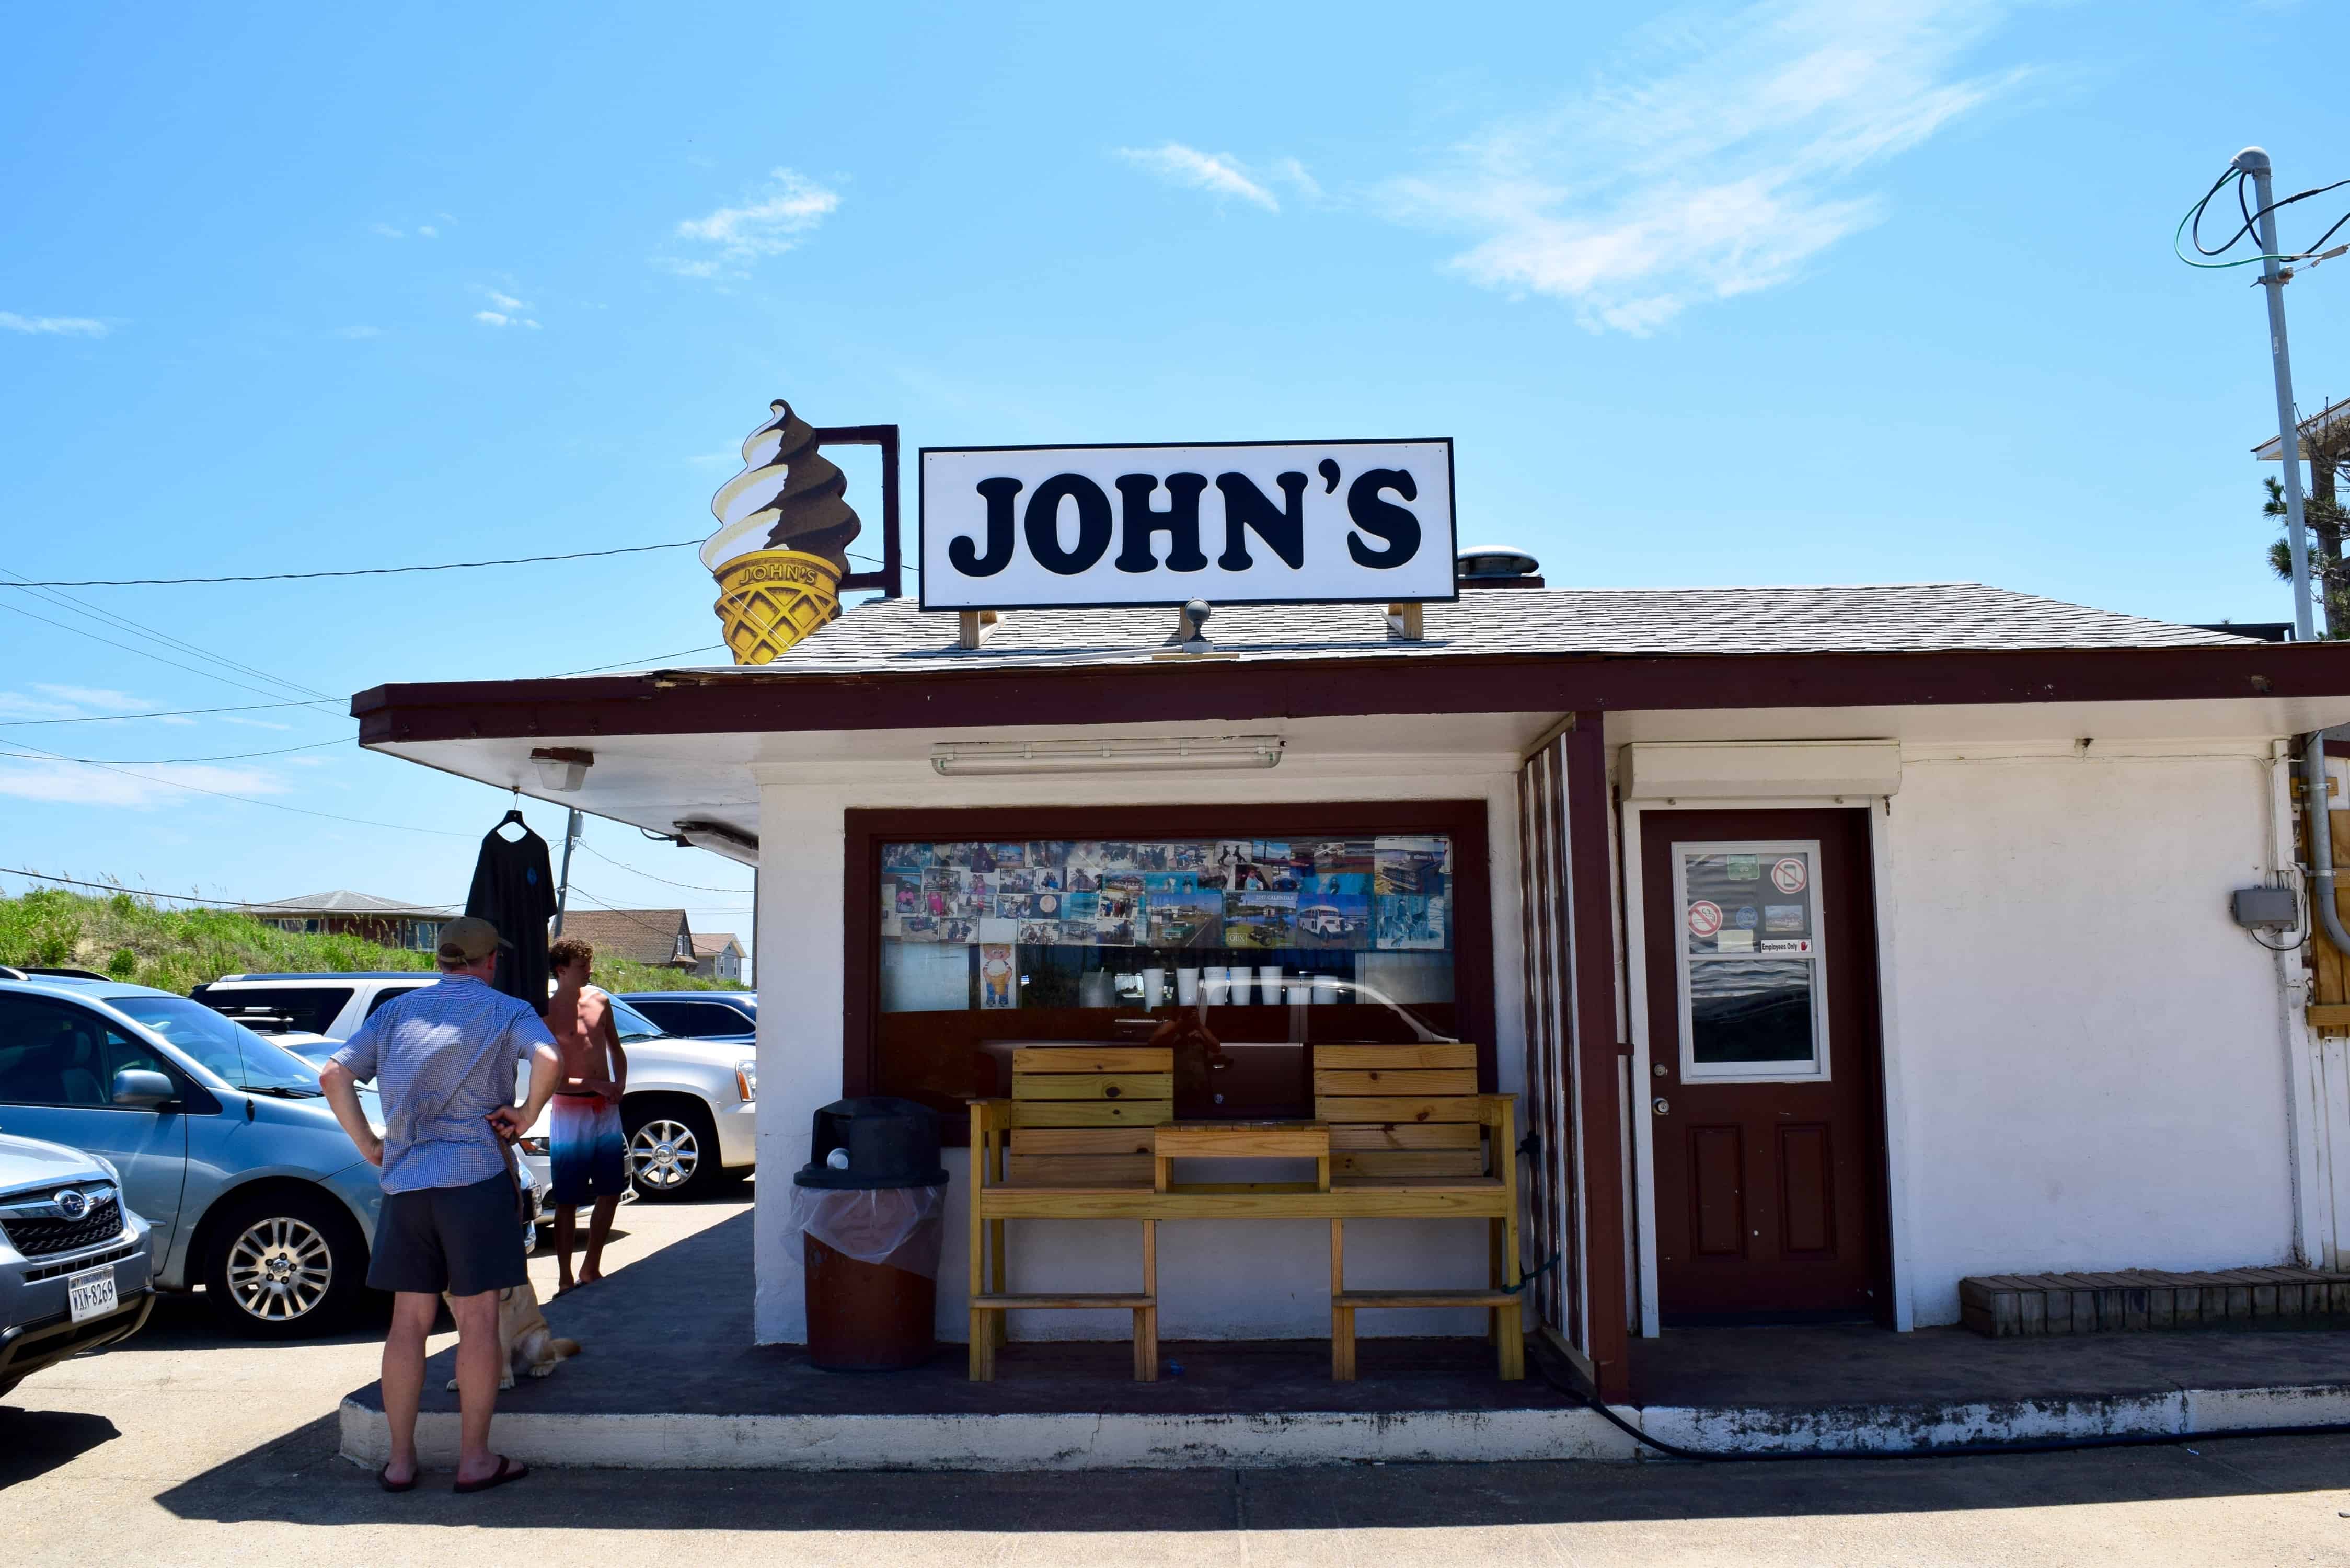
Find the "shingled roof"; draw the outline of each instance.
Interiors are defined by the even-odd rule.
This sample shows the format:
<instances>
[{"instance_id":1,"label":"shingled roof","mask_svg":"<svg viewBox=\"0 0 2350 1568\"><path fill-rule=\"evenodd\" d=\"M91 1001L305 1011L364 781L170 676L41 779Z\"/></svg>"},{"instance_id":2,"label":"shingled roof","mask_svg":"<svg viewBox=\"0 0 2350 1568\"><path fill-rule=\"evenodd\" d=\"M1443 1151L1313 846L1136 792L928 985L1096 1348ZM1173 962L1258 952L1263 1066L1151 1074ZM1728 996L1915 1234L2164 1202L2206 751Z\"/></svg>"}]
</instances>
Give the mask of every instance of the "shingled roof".
<instances>
[{"instance_id":1,"label":"shingled roof","mask_svg":"<svg viewBox=\"0 0 2350 1568\"><path fill-rule=\"evenodd\" d=\"M1469 591L1456 603L1426 605L1421 641L1390 639L1378 605L1236 606L1215 607L1206 628L1212 648L1247 660L1467 655L1900 653L1964 650L2152 649L2240 645L2251 639L1970 583L1850 587L1602 589L1565 588ZM1167 648L1176 618L1172 609L1034 609L1005 612L975 651L958 648L955 615L921 612L912 599L875 600L855 607L763 669L763 673L845 674L1147 662Z\"/></svg>"}]
</instances>

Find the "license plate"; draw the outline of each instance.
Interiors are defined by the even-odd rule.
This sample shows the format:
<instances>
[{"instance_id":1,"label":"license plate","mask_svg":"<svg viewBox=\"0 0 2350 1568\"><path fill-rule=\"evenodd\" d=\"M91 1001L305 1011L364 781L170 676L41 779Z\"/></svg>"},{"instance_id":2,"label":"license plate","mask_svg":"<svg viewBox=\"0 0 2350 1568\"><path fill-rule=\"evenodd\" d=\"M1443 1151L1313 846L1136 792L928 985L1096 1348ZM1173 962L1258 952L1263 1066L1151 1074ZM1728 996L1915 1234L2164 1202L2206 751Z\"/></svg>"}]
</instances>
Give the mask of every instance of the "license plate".
<instances>
[{"instance_id":1,"label":"license plate","mask_svg":"<svg viewBox=\"0 0 2350 1568\"><path fill-rule=\"evenodd\" d=\"M114 1266L109 1264L67 1276L71 1321L77 1324L114 1312L119 1304Z\"/></svg>"}]
</instances>

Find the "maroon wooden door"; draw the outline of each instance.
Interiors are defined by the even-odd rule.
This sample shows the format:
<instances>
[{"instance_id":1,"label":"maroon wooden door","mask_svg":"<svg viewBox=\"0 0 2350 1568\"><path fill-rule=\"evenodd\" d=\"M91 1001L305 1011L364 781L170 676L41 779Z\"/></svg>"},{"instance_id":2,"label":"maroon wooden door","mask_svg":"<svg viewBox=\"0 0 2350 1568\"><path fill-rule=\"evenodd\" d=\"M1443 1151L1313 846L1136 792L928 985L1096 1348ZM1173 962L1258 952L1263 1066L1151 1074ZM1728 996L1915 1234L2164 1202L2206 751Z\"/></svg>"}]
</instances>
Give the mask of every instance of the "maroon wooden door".
<instances>
[{"instance_id":1,"label":"maroon wooden door","mask_svg":"<svg viewBox=\"0 0 2350 1568\"><path fill-rule=\"evenodd\" d=\"M1855 810L1646 812L1642 819L1644 913L1660 1317L1669 1324L1862 1316L1891 1320L1883 1195L1884 1147L1877 975L1867 812Z\"/></svg>"}]
</instances>

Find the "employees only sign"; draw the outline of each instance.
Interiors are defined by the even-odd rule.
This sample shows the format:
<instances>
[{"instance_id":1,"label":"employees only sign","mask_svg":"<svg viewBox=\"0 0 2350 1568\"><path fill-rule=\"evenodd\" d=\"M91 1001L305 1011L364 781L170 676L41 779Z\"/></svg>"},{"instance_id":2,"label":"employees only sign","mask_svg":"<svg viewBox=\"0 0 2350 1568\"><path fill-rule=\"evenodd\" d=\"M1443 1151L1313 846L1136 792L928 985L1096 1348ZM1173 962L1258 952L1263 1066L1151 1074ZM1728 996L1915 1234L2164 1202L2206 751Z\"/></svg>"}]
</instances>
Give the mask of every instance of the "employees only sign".
<instances>
[{"instance_id":1,"label":"employees only sign","mask_svg":"<svg viewBox=\"0 0 2350 1568\"><path fill-rule=\"evenodd\" d=\"M920 606L926 609L985 609L1267 602L1447 601L1457 598L1451 441L1441 440L925 450L920 452Z\"/></svg>"}]
</instances>

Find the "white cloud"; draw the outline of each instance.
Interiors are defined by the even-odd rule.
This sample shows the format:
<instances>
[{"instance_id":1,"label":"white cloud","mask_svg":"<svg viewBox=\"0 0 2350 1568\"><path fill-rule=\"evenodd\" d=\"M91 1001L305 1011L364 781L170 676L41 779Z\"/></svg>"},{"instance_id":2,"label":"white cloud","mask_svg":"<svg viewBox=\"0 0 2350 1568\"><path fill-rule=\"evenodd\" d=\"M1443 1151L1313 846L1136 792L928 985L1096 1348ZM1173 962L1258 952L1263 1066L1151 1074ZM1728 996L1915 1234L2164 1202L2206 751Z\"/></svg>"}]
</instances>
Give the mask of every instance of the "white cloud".
<instances>
[{"instance_id":1,"label":"white cloud","mask_svg":"<svg viewBox=\"0 0 2350 1568\"><path fill-rule=\"evenodd\" d=\"M0 691L0 716L16 719L46 719L94 717L110 713L134 712L153 706L152 701L112 690L34 682L31 689L34 695L19 691Z\"/></svg>"},{"instance_id":2,"label":"white cloud","mask_svg":"<svg viewBox=\"0 0 2350 1568\"><path fill-rule=\"evenodd\" d=\"M153 706L151 701L111 689L100 689L65 684L36 682L34 689L48 697L81 707L107 711L136 711Z\"/></svg>"},{"instance_id":3,"label":"white cloud","mask_svg":"<svg viewBox=\"0 0 2350 1568\"><path fill-rule=\"evenodd\" d=\"M503 327L510 324L512 318L508 315L488 310L473 312L473 319L491 326Z\"/></svg>"},{"instance_id":4,"label":"white cloud","mask_svg":"<svg viewBox=\"0 0 2350 1568\"><path fill-rule=\"evenodd\" d=\"M381 237L392 239L402 239L406 237L404 231L391 225L379 222L370 224L370 232Z\"/></svg>"},{"instance_id":5,"label":"white cloud","mask_svg":"<svg viewBox=\"0 0 2350 1568\"><path fill-rule=\"evenodd\" d=\"M440 231L433 225L420 225L417 230L417 234L421 237L428 239L438 239Z\"/></svg>"},{"instance_id":6,"label":"white cloud","mask_svg":"<svg viewBox=\"0 0 2350 1568\"><path fill-rule=\"evenodd\" d=\"M1489 126L1440 167L1388 182L1378 194L1388 217L1471 237L1472 244L1449 260L1449 268L1484 286L1539 293L1570 302L1588 327L1648 333L1697 302L1723 299L1786 282L1835 242L1882 219L1883 203L1858 181L2022 79L2023 69L1967 75L1966 57L2002 18L1994 0L1767 0L1727 12L1680 12L1643 30L1638 47L1544 116Z\"/></svg>"},{"instance_id":7,"label":"white cloud","mask_svg":"<svg viewBox=\"0 0 2350 1568\"><path fill-rule=\"evenodd\" d=\"M95 337L106 336L110 329L105 322L94 318L51 317L26 317L13 312L0 311L0 330L29 335L75 336Z\"/></svg>"},{"instance_id":8,"label":"white cloud","mask_svg":"<svg viewBox=\"0 0 2350 1568\"><path fill-rule=\"evenodd\" d=\"M364 339L376 337L382 335L380 327L368 325L352 325L337 329L336 336L348 339Z\"/></svg>"},{"instance_id":9,"label":"white cloud","mask_svg":"<svg viewBox=\"0 0 2350 1568\"><path fill-rule=\"evenodd\" d=\"M293 726L281 722L256 719L239 715L225 714L220 716L220 722L232 725L282 732L290 730Z\"/></svg>"},{"instance_id":10,"label":"white cloud","mask_svg":"<svg viewBox=\"0 0 2350 1568\"><path fill-rule=\"evenodd\" d=\"M1279 212L1279 200L1265 184L1250 175L1232 154L1203 152L1171 140L1154 149L1120 148L1117 155L1167 182L1206 192L1220 199L1239 198L1270 212ZM1304 168L1292 159L1282 161L1304 177Z\"/></svg>"},{"instance_id":11,"label":"white cloud","mask_svg":"<svg viewBox=\"0 0 2350 1568\"><path fill-rule=\"evenodd\" d=\"M120 771L58 762L0 762L0 795L64 804L143 809L189 801L188 788L246 795L283 794L286 786L276 776L263 770L201 764L179 764Z\"/></svg>"},{"instance_id":12,"label":"white cloud","mask_svg":"<svg viewBox=\"0 0 2350 1568\"><path fill-rule=\"evenodd\" d=\"M703 218L682 220L674 231L679 238L717 246L715 254L660 258L659 264L680 275L699 278L745 275L754 262L791 250L840 206L840 194L784 166L771 171L764 191L746 198L743 205L719 207Z\"/></svg>"},{"instance_id":13,"label":"white cloud","mask_svg":"<svg viewBox=\"0 0 2350 1568\"><path fill-rule=\"evenodd\" d=\"M483 291L499 311L515 312L529 308L526 303L516 297L494 288L486 288Z\"/></svg>"}]
</instances>

